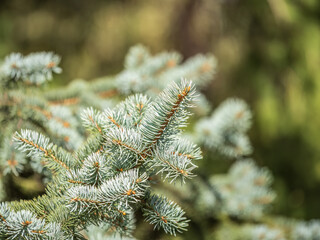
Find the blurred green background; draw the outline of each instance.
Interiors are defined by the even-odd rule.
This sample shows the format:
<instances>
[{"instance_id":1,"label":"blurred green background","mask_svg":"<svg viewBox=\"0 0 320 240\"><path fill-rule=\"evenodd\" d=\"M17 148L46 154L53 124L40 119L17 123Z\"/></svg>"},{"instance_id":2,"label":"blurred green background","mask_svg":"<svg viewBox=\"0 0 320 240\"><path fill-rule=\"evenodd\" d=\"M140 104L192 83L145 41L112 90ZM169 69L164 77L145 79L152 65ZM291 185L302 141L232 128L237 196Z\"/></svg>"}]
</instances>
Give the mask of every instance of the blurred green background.
<instances>
[{"instance_id":1,"label":"blurred green background","mask_svg":"<svg viewBox=\"0 0 320 240\"><path fill-rule=\"evenodd\" d=\"M261 165L268 166L276 177L274 186L278 195L273 211L285 216L308 219L320 217L320 47L320 0L163 0L159 1L141 0L90 0L53 0L1 0L0 5L0 58L12 52L21 52L26 54L35 51L53 51L62 56L62 67L64 71L52 85L63 85L76 78L91 80L101 76L118 73L123 67L124 56L131 45L141 43L149 47L153 53L165 50L178 50L186 58L198 53L212 52L218 59L218 67L215 79L205 91L213 106L217 106L220 102L228 97L237 96L247 101L254 112L254 125L250 132L250 136L255 149L253 157ZM213 159L206 159L202 165L207 167L201 170L207 175L220 171ZM231 161L224 161L225 166L231 165Z\"/></svg>"}]
</instances>

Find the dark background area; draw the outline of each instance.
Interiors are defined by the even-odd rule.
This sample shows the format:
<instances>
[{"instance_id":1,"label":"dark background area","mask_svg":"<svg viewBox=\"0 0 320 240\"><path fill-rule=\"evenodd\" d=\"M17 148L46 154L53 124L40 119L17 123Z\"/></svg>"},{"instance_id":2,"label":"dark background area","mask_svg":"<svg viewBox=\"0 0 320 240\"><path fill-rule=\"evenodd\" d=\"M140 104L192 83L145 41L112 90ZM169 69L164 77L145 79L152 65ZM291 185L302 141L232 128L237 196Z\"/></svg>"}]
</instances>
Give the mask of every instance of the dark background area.
<instances>
[{"instance_id":1,"label":"dark background area","mask_svg":"<svg viewBox=\"0 0 320 240\"><path fill-rule=\"evenodd\" d=\"M254 123L250 133L251 140L255 149L253 157L260 165L269 167L275 176L274 186L278 196L272 212L286 216L307 219L320 218L320 69L320 2L316 0L218 0L163 0L159 1L137 0L108 1L98 0L87 1L83 0L56 1L36 0L1 0L0 5L0 58L12 52L21 52L25 54L36 51L53 51L62 56L62 67L64 71L50 86L64 85L76 78L91 80L98 77L118 73L123 67L124 56L131 45L141 43L149 47L153 53L168 50L177 50L186 58L198 53L213 53L218 61L218 69L214 80L204 92L214 107L226 98L234 96L242 98L248 102L254 114ZM201 172L208 175L221 171L231 164L231 161L217 160L213 151L212 158L203 160Z\"/></svg>"}]
</instances>

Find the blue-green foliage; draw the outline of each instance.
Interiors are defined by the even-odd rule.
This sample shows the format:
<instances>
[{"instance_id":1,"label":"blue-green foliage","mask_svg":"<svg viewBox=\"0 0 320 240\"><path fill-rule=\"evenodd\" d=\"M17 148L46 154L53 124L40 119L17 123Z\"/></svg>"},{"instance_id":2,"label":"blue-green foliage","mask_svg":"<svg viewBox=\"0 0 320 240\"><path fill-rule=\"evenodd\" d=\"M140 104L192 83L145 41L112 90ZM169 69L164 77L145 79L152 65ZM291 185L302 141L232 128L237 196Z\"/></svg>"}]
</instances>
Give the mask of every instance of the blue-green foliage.
<instances>
[{"instance_id":1,"label":"blue-green foliage","mask_svg":"<svg viewBox=\"0 0 320 240\"><path fill-rule=\"evenodd\" d=\"M47 176L46 194L31 201L1 203L0 209L0 239L117 239L123 235L130 239L135 228L134 213L140 209L146 221L154 225L154 229L163 229L165 233L175 234L186 230L189 222L182 208L166 197L154 193L154 185L160 179L167 180L167 184L179 182L184 183L195 175L196 161L203 158L199 146L184 138L182 128L186 126L190 115L189 108L195 106L194 112L198 114L193 131L188 132L189 139L194 140L201 145L206 153L212 153L212 149L217 150L223 155L236 160L227 174L215 175L209 179L199 179L181 187L181 195L186 201L191 203L197 219L201 216L220 221L215 235L215 239L254 240L258 239L273 240L313 240L319 238L319 222L298 223L285 220L272 223L266 214L276 195L271 189L272 175L267 169L258 167L253 160L243 158L253 152L247 133L251 125L252 115L246 103L239 99L230 99L224 102L208 117L201 118L210 108L203 94L197 94L200 101L194 105L195 86L203 87L212 77L215 72L216 60L212 55L198 55L183 62L181 55L175 52L165 52L153 56L142 44L130 49L125 61L125 69L114 77L102 78L90 83L78 80L65 89L50 91L24 91L24 86L40 85L51 79L53 73L62 72L58 65L61 58L51 53L32 54L25 57L19 54L13 54L6 58L0 69L0 83L7 91L0 90L0 119L3 136L0 146L0 163L4 174L12 173L19 175L28 161L34 170ZM12 133L21 128L33 129L17 131L14 138L15 144L10 141ZM79 128L80 117L87 132ZM180 79L181 77L191 78L195 83ZM81 144L89 131L90 135L85 143ZM136 92L119 103L121 98ZM109 235L112 230L118 234Z\"/></svg>"},{"instance_id":2,"label":"blue-green foliage","mask_svg":"<svg viewBox=\"0 0 320 240\"><path fill-rule=\"evenodd\" d=\"M195 89L193 84L184 80L177 84L173 84L169 87L154 101L140 95L132 97L121 103L112 110L107 109L103 113L90 109L84 112L83 121L92 134L101 136L89 139L79 151L71 154L51 143L49 139L38 133L27 130L23 130L14 137L16 146L22 151L44 162L45 166L52 171L53 177L47 188L47 194L35 200L10 203L3 205L2 212L1 232L2 236L12 239L19 239L18 236L28 239L49 239L54 231L65 239L77 238L81 230L93 224L97 225L104 224L121 234L130 236L133 229L133 213L139 208L143 209L145 220L155 225L155 228L163 228L166 233L175 234L186 229L188 221L184 215L184 211L176 204L166 198L152 194L152 183L151 178L157 178L157 173L167 173L166 177L174 181L178 178L183 179L193 176L191 171L195 165L191 162L201 157L200 150L193 144L177 138L189 115L188 108L195 95ZM171 148L164 148L165 144L174 143ZM16 226L13 234L9 223ZM22 216L16 219L16 223L10 216Z\"/></svg>"},{"instance_id":3,"label":"blue-green foliage","mask_svg":"<svg viewBox=\"0 0 320 240\"><path fill-rule=\"evenodd\" d=\"M25 56L24 56L19 53L13 53L6 57L1 67L0 72L0 82L8 82L12 81L19 82L23 82L27 84L33 84L38 85L42 84L47 81L52 79L53 73L61 73L62 69L58 66L60 62L60 57L52 53L42 52L40 53L35 53Z\"/></svg>"}]
</instances>

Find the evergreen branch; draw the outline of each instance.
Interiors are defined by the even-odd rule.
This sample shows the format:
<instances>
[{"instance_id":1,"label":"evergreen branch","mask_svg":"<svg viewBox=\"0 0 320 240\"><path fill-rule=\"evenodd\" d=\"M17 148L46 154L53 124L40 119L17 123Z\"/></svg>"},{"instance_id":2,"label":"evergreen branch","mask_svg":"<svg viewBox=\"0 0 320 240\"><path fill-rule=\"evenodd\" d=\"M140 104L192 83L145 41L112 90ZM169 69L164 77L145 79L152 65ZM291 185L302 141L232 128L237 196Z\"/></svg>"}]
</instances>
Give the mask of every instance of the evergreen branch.
<instances>
[{"instance_id":1,"label":"evergreen branch","mask_svg":"<svg viewBox=\"0 0 320 240\"><path fill-rule=\"evenodd\" d=\"M105 203L99 200L98 199L98 191L99 190L94 187L88 186L74 186L76 187L72 187L67 191L66 196L69 202L67 206L70 210L72 212L78 213L81 214L85 212L89 212L93 209L98 209L98 205L104 204Z\"/></svg>"},{"instance_id":2,"label":"evergreen branch","mask_svg":"<svg viewBox=\"0 0 320 240\"><path fill-rule=\"evenodd\" d=\"M88 108L83 112L81 117L83 121L85 127L90 130L95 131L99 131L97 132L102 133L103 117L102 113L99 111L92 108Z\"/></svg>"},{"instance_id":3,"label":"evergreen branch","mask_svg":"<svg viewBox=\"0 0 320 240\"><path fill-rule=\"evenodd\" d=\"M125 64L124 64L127 69L133 69L139 67L143 64L149 59L150 55L149 50L144 46L139 44L130 48L125 58Z\"/></svg>"},{"instance_id":4,"label":"evergreen branch","mask_svg":"<svg viewBox=\"0 0 320 240\"><path fill-rule=\"evenodd\" d=\"M130 117L131 121L129 123L130 125L134 125L136 127L140 127L142 121L145 115L147 108L150 104L150 99L147 97L141 94L135 94L135 95L128 97L123 103L118 106L118 109L124 109Z\"/></svg>"},{"instance_id":5,"label":"evergreen branch","mask_svg":"<svg viewBox=\"0 0 320 240\"><path fill-rule=\"evenodd\" d=\"M16 212L11 212L4 226L6 230L1 229L1 234L7 239L22 239L20 238L27 239L53 239L62 238L64 234L60 227L60 225L56 223L52 223L46 224L45 220L36 218L36 217L32 212L23 210Z\"/></svg>"},{"instance_id":6,"label":"evergreen branch","mask_svg":"<svg viewBox=\"0 0 320 240\"><path fill-rule=\"evenodd\" d=\"M166 71L178 65L181 60L181 55L175 52L171 52L173 53L165 53L159 54L159 55L154 57L146 63L148 64L146 65L152 66L152 70L151 75L156 76L163 74Z\"/></svg>"},{"instance_id":7,"label":"evergreen branch","mask_svg":"<svg viewBox=\"0 0 320 240\"><path fill-rule=\"evenodd\" d=\"M238 157L248 155L253 151L249 140L246 134L247 131L251 125L251 121L252 115L247 104L243 100L237 99L229 99L222 103L214 112L211 117L200 120L196 125L196 132L200 141L202 141L208 148L216 148L223 154L230 157Z\"/></svg>"},{"instance_id":8,"label":"evergreen branch","mask_svg":"<svg viewBox=\"0 0 320 240\"><path fill-rule=\"evenodd\" d=\"M73 185L78 185L89 186L91 185L82 178L84 177L80 169L76 169L74 170L70 170L66 175L66 180L67 182L72 184Z\"/></svg>"},{"instance_id":9,"label":"evergreen branch","mask_svg":"<svg viewBox=\"0 0 320 240\"><path fill-rule=\"evenodd\" d=\"M174 76L177 75L177 77L184 77L189 79L193 79L194 83L198 86L204 86L210 80L212 80L214 74L216 69L217 61L214 56L210 55L204 56L206 55L199 54L189 59L188 60L178 67L172 70L177 72L177 74L173 73L169 73Z\"/></svg>"},{"instance_id":10,"label":"evergreen branch","mask_svg":"<svg viewBox=\"0 0 320 240\"><path fill-rule=\"evenodd\" d=\"M117 151L115 150L119 149L122 151L129 151L143 158L145 157L145 156L143 152L143 146L141 143L141 134L133 129L118 128L114 128L109 130L105 137L107 141L106 144L111 147L110 151Z\"/></svg>"},{"instance_id":11,"label":"evergreen branch","mask_svg":"<svg viewBox=\"0 0 320 240\"><path fill-rule=\"evenodd\" d=\"M143 174L139 176L137 168L134 170L130 170L119 174L113 178L104 182L99 188L88 186L79 186L71 187L67 192L67 198L69 202L68 206L72 212L78 212L80 213L89 212L93 209L99 209L99 207L103 207L108 206L112 208L113 205L117 203L120 207L121 205L128 206L129 203L136 203L143 195L146 188L147 175Z\"/></svg>"},{"instance_id":12,"label":"evergreen branch","mask_svg":"<svg viewBox=\"0 0 320 240\"><path fill-rule=\"evenodd\" d=\"M291 233L291 236L293 240L307 240L311 239L311 240L320 238L320 221L318 220L311 220L307 222L299 222L296 227L295 227Z\"/></svg>"},{"instance_id":13,"label":"evergreen branch","mask_svg":"<svg viewBox=\"0 0 320 240\"><path fill-rule=\"evenodd\" d=\"M112 110L108 109L102 113L92 108L87 109L82 115L84 125L95 133L80 149L71 154L51 143L49 139L38 133L28 130L23 130L15 135L15 142L18 148L32 157L34 162L44 159L45 166L55 173L47 187L46 194L36 200L12 203L13 209L10 213L26 210L35 215L31 222L37 222L36 218L44 221L42 227L33 228L26 232L19 232L20 237L29 236L43 236L45 239L52 230L47 226L56 222L60 223L62 236L82 238L79 231L91 224L107 224L120 233L130 232L129 214L139 206L143 205L147 190L150 186L150 174L154 174L154 167L174 180L178 177L184 178L192 176L191 171L191 160L200 159L200 151L192 144L177 140L176 136L180 127L184 126L189 114L186 110L193 96L194 89L192 84L183 82L179 85L175 84L168 89L154 102L147 97L140 94L136 94L118 105ZM45 107L47 103L35 100L30 102L30 106L34 106L31 113L38 112L34 120L54 120L57 116L63 120L73 120L69 110L65 112L64 108L52 107L47 111ZM162 214L162 220L170 225L166 232L171 231L172 235L178 230L172 230L172 222L173 218L168 210L168 217L157 210L158 214ZM42 130L55 129L60 135L63 131L60 124L59 129L54 127ZM153 135L148 134L145 129L156 129ZM71 130L76 126L76 122L70 121ZM146 160L144 165L138 165L138 160ZM0 221L7 218L0 211ZM176 227L180 229L183 224L179 223ZM69 139L73 144L77 139ZM57 123L62 123L58 121L50 121ZM158 164L152 163L153 159ZM159 109L160 115L156 115ZM4 232L8 232L7 228Z\"/></svg>"},{"instance_id":14,"label":"evergreen branch","mask_svg":"<svg viewBox=\"0 0 320 240\"><path fill-rule=\"evenodd\" d=\"M170 88L161 93L158 99L154 103L147 111L146 116L147 118L142 121L141 131L146 140L145 141L147 146L144 151L148 153L152 150L153 146L158 142L165 132L172 131L176 128L183 125L187 117L187 113L183 111L184 109L192 99L194 94L194 85L183 80L180 85L173 83ZM174 123L175 119L177 123L171 127L172 129L169 128L170 123ZM181 113L181 116L176 114Z\"/></svg>"},{"instance_id":15,"label":"evergreen branch","mask_svg":"<svg viewBox=\"0 0 320 240\"><path fill-rule=\"evenodd\" d=\"M49 153L47 149L49 149L52 147L52 143L49 143L49 139L38 133L27 130L21 130L21 136L17 131L15 137L14 135L14 139L18 145L18 149L23 151L28 152L28 155L38 155L40 152L40 157L42 154L48 157Z\"/></svg>"},{"instance_id":16,"label":"evergreen branch","mask_svg":"<svg viewBox=\"0 0 320 240\"><path fill-rule=\"evenodd\" d=\"M106 120L112 124L110 125L113 125L117 127L117 128L121 128L120 124L117 121L120 117L119 113L118 115L117 115L113 113L114 112L109 109L105 109L103 114L105 119L108 119ZM105 126L105 129L109 128Z\"/></svg>"},{"instance_id":17,"label":"evergreen branch","mask_svg":"<svg viewBox=\"0 0 320 240\"><path fill-rule=\"evenodd\" d=\"M61 118L55 116L54 117L52 113L46 110L39 107L40 106L25 105L25 107L27 107L31 109L39 112L45 116L48 120L53 119L56 121L61 123L64 127L68 128L70 127L70 123L66 121Z\"/></svg>"},{"instance_id":18,"label":"evergreen branch","mask_svg":"<svg viewBox=\"0 0 320 240\"><path fill-rule=\"evenodd\" d=\"M82 167L78 173L77 176L84 182L89 185L99 186L105 180L111 177L112 177L112 172L110 171L110 167L108 163L105 159L104 155L97 153L96 153L89 155L84 161Z\"/></svg>"},{"instance_id":19,"label":"evergreen branch","mask_svg":"<svg viewBox=\"0 0 320 240\"><path fill-rule=\"evenodd\" d=\"M134 169L119 173L118 175L102 184L99 199L108 203L113 204L118 201L120 205L124 204L124 206L128 206L129 203L136 203L143 196L145 191L148 186L147 183L148 177L146 173L139 175L139 169Z\"/></svg>"},{"instance_id":20,"label":"evergreen branch","mask_svg":"<svg viewBox=\"0 0 320 240\"><path fill-rule=\"evenodd\" d=\"M4 130L0 148L0 157L6 160L0 164L4 174L11 172L18 175L30 156L31 160L30 164L34 170L44 173L49 181L45 194L33 200L5 203L0 203L0 239L86 239L82 234L92 223L105 231L129 235L133 229L133 214L137 207L142 207L145 220L171 234L184 231L188 224L183 210L173 202L156 195L150 195L148 191L154 174L160 174L174 182L194 176L192 172L196 166L192 161L201 159L201 151L196 145L184 140L179 136L190 114L187 109L194 97L194 85L200 86L212 78L215 71L216 61L213 56L198 55L179 65L181 59L180 55L174 52L151 56L148 50L141 45L131 49L126 58L126 69L111 79L102 78L89 84L82 81L76 81L66 88L48 92L36 91L24 91L21 86L43 83L62 70L57 66L60 58L52 54L32 55L25 57L19 54L9 56L1 66L0 84L6 88L0 90L0 119ZM250 224L237 224L236 228L241 229L235 238L251 238L304 239L319 238L319 222L301 223L290 222L282 229L262 218L265 210L275 198L275 194L270 188L272 178L268 170L259 168L250 160L242 160L233 165L226 176L215 176L206 184L195 184L191 191L186 191L189 201L196 206L205 205L206 213L217 220L221 220L216 214L226 214L237 221L249 220ZM233 99L222 104L211 117L199 121L196 125L197 137L204 145L215 148L226 155L238 158L250 153L252 149L246 134L251 124L251 113L247 105L241 100ZM93 107L86 110L82 116L85 126L94 133L72 156L64 150L49 142L49 139L40 134L25 130L14 136L19 149L28 155L15 153L8 138L18 128L32 128L50 135L56 145L62 144L69 150L74 149L82 139L83 131L78 128L78 123L75 116L80 108L89 105ZM117 98L105 101L104 99L134 92L145 92L152 97L170 82L178 82L182 77L193 78L194 84L184 81L166 88L153 102L149 97L139 94L131 96L111 110L108 108L103 112L93 109L102 109L113 106ZM48 176L43 169L42 163L55 174ZM214 234L227 238L232 235ZM66 104L72 108L60 107ZM101 239L105 239L105 235L101 235ZM14 90L7 91L12 86Z\"/></svg>"},{"instance_id":21,"label":"evergreen branch","mask_svg":"<svg viewBox=\"0 0 320 240\"><path fill-rule=\"evenodd\" d=\"M26 152L28 156L37 156L41 158L43 156L47 158L52 160L60 166L69 171L70 171L70 161L71 156L64 152L56 146L49 142L49 139L40 134L36 132L33 132L29 130L21 130L21 134L17 133L14 137L15 142L19 150ZM49 168L52 167L51 170L56 170L57 165L51 163L53 162L49 162Z\"/></svg>"},{"instance_id":22,"label":"evergreen branch","mask_svg":"<svg viewBox=\"0 0 320 240\"><path fill-rule=\"evenodd\" d=\"M201 149L191 142L185 139L181 138L178 138L174 140L174 141L164 148L165 149L167 149L167 152L171 152L171 154L185 157L191 160L198 160L202 158L201 151Z\"/></svg>"},{"instance_id":23,"label":"evergreen branch","mask_svg":"<svg viewBox=\"0 0 320 240\"><path fill-rule=\"evenodd\" d=\"M166 175L165 178L171 178L171 182L175 181L179 177L183 183L186 179L184 178L189 178L193 177L192 170L196 168L196 165L192 163L191 159L186 156L182 155L184 154L179 155L178 153L172 154L172 150L166 146L159 146L155 151L153 154L154 157L149 160L149 162L153 169L159 169L157 173L157 174L161 173Z\"/></svg>"},{"instance_id":24,"label":"evergreen branch","mask_svg":"<svg viewBox=\"0 0 320 240\"><path fill-rule=\"evenodd\" d=\"M250 159L245 159L236 162L230 169L228 174L223 178L211 178L211 185L217 189L223 200L223 204L222 206L225 212L232 216L236 216L241 219L258 219L262 217L265 210L275 198L275 193L269 188L272 182L272 177L269 171L264 168L260 168Z\"/></svg>"},{"instance_id":25,"label":"evergreen branch","mask_svg":"<svg viewBox=\"0 0 320 240\"><path fill-rule=\"evenodd\" d=\"M154 224L154 229L158 229L162 228L166 233L170 233L172 235L176 235L176 232L180 232L185 231L189 221L184 216L184 211L174 202L170 201L166 198L155 195L147 195L145 204L143 207L143 213L145 220L151 224Z\"/></svg>"},{"instance_id":26,"label":"evergreen branch","mask_svg":"<svg viewBox=\"0 0 320 240\"><path fill-rule=\"evenodd\" d=\"M41 84L48 80L52 80L52 73L61 73L61 69L58 65L60 61L60 57L52 53L41 52L39 53L31 54L27 56L23 57L21 54L17 53L12 54L6 57L4 62L1 67L2 76L1 76L4 81L10 82L11 80L24 82L28 84Z\"/></svg>"},{"instance_id":27,"label":"evergreen branch","mask_svg":"<svg viewBox=\"0 0 320 240\"><path fill-rule=\"evenodd\" d=\"M3 221L0 224L3 224L3 222L7 222L7 218L9 217L11 209L9 208L7 203L2 203L4 202L0 203L0 221Z\"/></svg>"}]
</instances>

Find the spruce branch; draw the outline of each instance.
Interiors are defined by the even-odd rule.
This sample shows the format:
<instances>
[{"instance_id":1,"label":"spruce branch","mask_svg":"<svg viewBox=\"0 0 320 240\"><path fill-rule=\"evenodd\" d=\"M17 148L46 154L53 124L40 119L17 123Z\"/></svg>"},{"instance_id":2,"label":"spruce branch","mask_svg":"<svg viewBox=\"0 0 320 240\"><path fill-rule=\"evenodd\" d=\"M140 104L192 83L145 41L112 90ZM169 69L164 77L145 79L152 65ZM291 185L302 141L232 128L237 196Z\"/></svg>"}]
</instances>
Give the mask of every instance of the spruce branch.
<instances>
[{"instance_id":1,"label":"spruce branch","mask_svg":"<svg viewBox=\"0 0 320 240\"><path fill-rule=\"evenodd\" d=\"M21 131L15 135L15 144L32 159L31 164L40 172L50 170L55 173L48 184L45 197L37 200L13 204L17 212L25 209L50 222L59 222L65 235L81 238L79 232L90 223L98 224L107 222L114 227L120 226L119 230L125 232L126 222L124 218L129 210L135 210L143 205L147 189L151 188L151 174L164 173L173 181L178 178L183 180L193 175L192 171L195 166L192 162L202 157L199 149L192 144L177 138L190 114L187 109L194 98L194 84L174 79L177 83L164 90L156 100L152 101L150 97L140 94L133 95L113 108L114 102L105 99L125 92L152 91L159 93L168 82L163 80L168 72L174 73L174 69L179 67L181 56L173 51L151 56L143 46L129 53L126 61L127 69L115 77L115 84L105 78L88 84L83 81L76 81L64 90L52 91L42 93L31 99L27 95L23 99L20 92L10 94L20 108L19 116L29 120L40 128L41 134ZM82 107L93 105L81 115L84 125L93 135L77 150L71 154L55 145L63 145L69 151L80 145L79 136L73 131L79 127L75 116ZM188 73L186 68L180 68L181 77ZM52 136L55 144L51 143L44 135ZM60 144L57 134L65 143ZM54 199L54 204L48 202L50 198ZM201 75L195 66L195 80L197 72ZM16 106L8 104L4 108ZM103 205L109 212L102 210ZM53 209L59 209L56 214ZM155 84L151 83L156 78Z\"/></svg>"},{"instance_id":2,"label":"spruce branch","mask_svg":"<svg viewBox=\"0 0 320 240\"><path fill-rule=\"evenodd\" d=\"M60 57L52 53L41 52L37 53L30 54L25 57L18 53L14 53L6 57L0 69L1 75L0 79L5 82L16 81L16 82L20 81L24 82L28 84L34 84L38 85L52 79L53 73L61 73L61 69L58 65L60 62Z\"/></svg>"},{"instance_id":3,"label":"spruce branch","mask_svg":"<svg viewBox=\"0 0 320 240\"><path fill-rule=\"evenodd\" d=\"M320 237L320 221L318 220L310 220L312 221L304 222L299 222L296 227L295 227L291 233L292 239L295 240L308 240L319 239Z\"/></svg>"},{"instance_id":4,"label":"spruce branch","mask_svg":"<svg viewBox=\"0 0 320 240\"><path fill-rule=\"evenodd\" d=\"M106 240L106 232L117 232L121 236L131 236L134 229L134 212L141 207L146 221L170 234L186 231L188 221L182 208L165 197L149 194L156 183L153 174L174 183L179 179L184 183L186 179L194 176L195 161L202 158L200 148L183 138L182 131L190 114L188 110L194 97L194 85L203 87L215 74L216 60L212 55L198 55L181 62L181 56L174 52L151 55L147 48L140 45L130 49L125 61L125 70L115 76L101 78L89 83L79 80L73 82L67 88L47 91L25 90L25 86L38 85L50 80L53 74L61 71L58 66L60 59L52 54L41 54L24 57L18 53L7 58L0 68L0 84L6 88L0 90L0 116L2 137L0 146L1 166L4 174L12 173L19 174L27 163L38 172L46 174L51 170L54 174L47 179L46 193L35 199L0 204L0 239L85 239L92 236ZM272 177L267 169L257 167L252 160L242 158L252 152L251 144L246 134L251 124L252 115L246 103L238 99L231 99L221 104L211 116L196 122L196 137L205 148L215 148L223 154L240 160L233 165L227 175L213 176L209 182L204 181L197 182L188 189L189 183L181 186L183 199L194 207L188 214L193 219L199 218L199 209L204 212L206 217L213 218L221 223L218 227L227 225L227 234L214 234L217 239L231 239L230 229L235 229L235 238L254 239L297 239L310 240L319 238L319 221L281 223L270 221L264 214L276 196L271 189ZM199 96L201 101L196 110L197 116L207 114L210 109L203 94ZM80 117L91 136L82 144L82 135L87 135L79 126L78 119L81 108L89 107ZM21 128L28 128L41 132L23 130L15 135L15 143L25 154L14 150L10 140L12 133ZM118 101L128 94L142 92L148 95L136 94L117 105ZM103 231L100 235L90 235L90 230L98 232L93 224ZM181 77L193 79L193 83L185 81L180 82ZM176 82L167 88L169 82ZM56 146L63 146L65 150Z\"/></svg>"},{"instance_id":5,"label":"spruce branch","mask_svg":"<svg viewBox=\"0 0 320 240\"><path fill-rule=\"evenodd\" d=\"M115 129L110 129L106 135L105 136L107 143L111 149L111 151L125 152L128 151L141 157L145 156L144 155L143 150L144 150L144 146L142 142L142 138L141 134L137 131L133 129L117 128L113 128Z\"/></svg>"},{"instance_id":6,"label":"spruce branch","mask_svg":"<svg viewBox=\"0 0 320 240\"><path fill-rule=\"evenodd\" d=\"M136 68L140 66L146 62L149 59L150 55L149 50L144 46L140 44L139 44L129 49L128 53L125 58L125 64L124 64L127 69L131 69Z\"/></svg>"},{"instance_id":7,"label":"spruce branch","mask_svg":"<svg viewBox=\"0 0 320 240\"><path fill-rule=\"evenodd\" d=\"M192 172L197 166L192 162L192 159L187 156L189 154L180 154L174 151L166 146L160 146L155 150L153 154L154 158L151 158L150 163L155 169L159 169L157 173L158 174L160 173L165 175L165 179L168 178L173 182L180 178L183 183L186 178L190 178L194 176Z\"/></svg>"},{"instance_id":8,"label":"spruce branch","mask_svg":"<svg viewBox=\"0 0 320 240\"><path fill-rule=\"evenodd\" d=\"M102 132L102 128L103 122L104 121L103 116L101 112L92 108L87 108L89 109L84 110L81 117L83 121L83 124L85 128L94 132L95 131L99 132L100 133Z\"/></svg>"},{"instance_id":9,"label":"spruce branch","mask_svg":"<svg viewBox=\"0 0 320 240\"><path fill-rule=\"evenodd\" d=\"M156 218L149 216L148 220L158 228L163 227L166 232L173 234L185 230L186 222L183 211L176 205L162 198L157 200L146 192L150 187L150 176L157 169L159 173L164 173L174 181L179 177L183 180L192 176L192 170L196 167L192 161L201 158L200 150L193 144L176 136L184 125L189 115L187 108L194 97L194 85L184 80L179 84L174 84L166 90L153 102L145 96L137 95L130 97L112 110L107 110L102 113L91 108L86 110L83 115L84 124L88 129L93 130L94 135L74 154L70 154L50 143L49 139L38 133L27 130L23 130L15 135L15 142L18 148L31 156L45 159L49 169L57 174L47 188L47 196L37 200L37 203L29 201L14 205L17 211L26 208L35 212L49 221L62 223L63 234L71 234L72 230L85 228L89 224L96 224L107 223L124 233L129 229L129 213L148 203L162 218ZM51 197L56 201L53 205L46 200ZM60 210L54 214L54 207ZM139 163L142 158L145 162ZM76 230L72 235L76 236Z\"/></svg>"},{"instance_id":10,"label":"spruce branch","mask_svg":"<svg viewBox=\"0 0 320 240\"><path fill-rule=\"evenodd\" d=\"M265 211L274 200L276 195L270 188L272 181L272 176L268 169L264 168L259 168L252 159L243 159L236 162L230 169L228 174L224 177L212 177L211 182L212 186L214 186L220 194L223 200L223 209L228 215L235 216L241 219L258 219L262 218Z\"/></svg>"},{"instance_id":11,"label":"spruce branch","mask_svg":"<svg viewBox=\"0 0 320 240\"><path fill-rule=\"evenodd\" d=\"M187 81L183 81L178 85L174 83L168 88L159 95L159 96L146 112L145 117L141 124L141 131L145 139L146 147L144 151L148 153L152 150L155 144L162 138L166 135L171 135L176 134L180 131L178 129L185 126L185 123L188 118L188 113L184 108L191 107L190 102L194 99L195 95L195 89L193 84Z\"/></svg>"},{"instance_id":12,"label":"spruce branch","mask_svg":"<svg viewBox=\"0 0 320 240\"><path fill-rule=\"evenodd\" d=\"M168 200L167 198L156 195L149 195L143 208L144 215L146 219L145 220L152 224L154 224L154 228L157 229L163 228L166 233L170 233L172 235L176 235L176 232L180 232L185 231L189 221L184 216L184 212L177 204L173 202Z\"/></svg>"},{"instance_id":13,"label":"spruce branch","mask_svg":"<svg viewBox=\"0 0 320 240\"><path fill-rule=\"evenodd\" d=\"M51 143L49 139L38 133L28 130L21 130L21 134L17 133L14 137L15 142L17 145L17 147L20 151L27 152L27 155L39 158L43 158L47 160L48 168L54 169L54 171L61 170L65 170L70 171L71 164L71 158L70 154L65 151L61 148L59 148L55 145Z\"/></svg>"},{"instance_id":14,"label":"spruce branch","mask_svg":"<svg viewBox=\"0 0 320 240\"><path fill-rule=\"evenodd\" d=\"M204 143L204 145L210 148L215 148L225 155L231 157L239 157L248 155L253 151L249 140L246 134L251 125L251 121L252 115L247 104L243 100L237 99L229 99L222 103L209 118L204 118L197 122L195 129L199 141Z\"/></svg>"}]
</instances>

